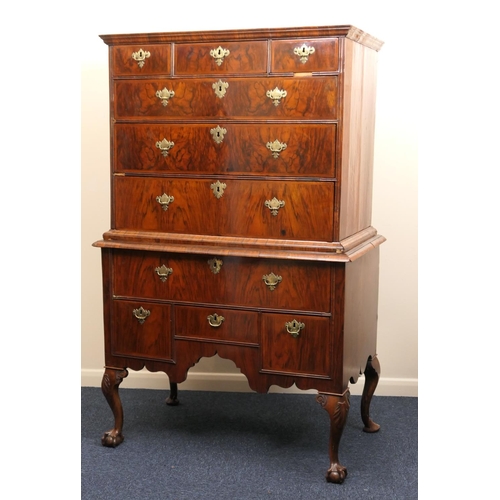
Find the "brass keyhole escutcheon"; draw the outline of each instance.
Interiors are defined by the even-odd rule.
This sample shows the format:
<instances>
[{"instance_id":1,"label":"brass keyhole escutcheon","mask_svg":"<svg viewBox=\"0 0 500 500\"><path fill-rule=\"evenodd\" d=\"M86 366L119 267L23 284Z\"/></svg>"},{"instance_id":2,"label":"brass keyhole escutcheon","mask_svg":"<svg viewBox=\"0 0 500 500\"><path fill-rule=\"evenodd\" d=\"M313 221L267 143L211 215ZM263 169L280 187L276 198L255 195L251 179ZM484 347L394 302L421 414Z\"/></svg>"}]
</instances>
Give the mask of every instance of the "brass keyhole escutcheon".
<instances>
[{"instance_id":1,"label":"brass keyhole escutcheon","mask_svg":"<svg viewBox=\"0 0 500 500\"><path fill-rule=\"evenodd\" d=\"M296 338L300 335L300 331L305 328L305 324L296 320L297 319L294 319L290 322L286 322L285 325L287 332L292 335L292 337Z\"/></svg>"},{"instance_id":2,"label":"brass keyhole escutcheon","mask_svg":"<svg viewBox=\"0 0 500 500\"><path fill-rule=\"evenodd\" d=\"M213 258L207 261L209 265L210 269L213 274L218 274L220 271L223 264L223 260L215 258Z\"/></svg>"},{"instance_id":3,"label":"brass keyhole escutcheon","mask_svg":"<svg viewBox=\"0 0 500 500\"><path fill-rule=\"evenodd\" d=\"M219 126L209 130L212 136L214 141L218 144L222 143L225 135L227 133L227 129L226 129Z\"/></svg>"},{"instance_id":4,"label":"brass keyhole escutcheon","mask_svg":"<svg viewBox=\"0 0 500 500\"><path fill-rule=\"evenodd\" d=\"M229 83L221 80L219 80L219 81L213 84L212 85L212 89L213 88L216 95L218 97L221 99L225 96L227 88L229 87Z\"/></svg>"},{"instance_id":5,"label":"brass keyhole escutcheon","mask_svg":"<svg viewBox=\"0 0 500 500\"><path fill-rule=\"evenodd\" d=\"M216 182L211 184L210 186L213 192L214 196L218 199L220 199L224 193L225 190L227 186L225 183L221 183L220 181L216 181Z\"/></svg>"}]
</instances>

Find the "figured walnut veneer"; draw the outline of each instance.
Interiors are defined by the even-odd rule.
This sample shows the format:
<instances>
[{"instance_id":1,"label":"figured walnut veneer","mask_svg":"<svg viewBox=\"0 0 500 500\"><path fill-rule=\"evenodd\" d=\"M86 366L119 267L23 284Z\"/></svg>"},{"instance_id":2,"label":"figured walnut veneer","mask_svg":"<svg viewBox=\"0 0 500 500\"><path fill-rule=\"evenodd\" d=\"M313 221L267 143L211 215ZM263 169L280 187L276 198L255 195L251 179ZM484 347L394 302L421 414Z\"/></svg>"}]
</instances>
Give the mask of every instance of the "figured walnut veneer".
<instances>
[{"instance_id":1,"label":"figured walnut veneer","mask_svg":"<svg viewBox=\"0 0 500 500\"><path fill-rule=\"evenodd\" d=\"M123 411L117 388L129 369L166 372L172 387L167 405L178 405L178 385L201 357L219 356L233 360L254 391L265 392L273 385L318 390L318 401L330 414L330 466L326 480L339 483L345 479L348 470L339 463L338 450L349 407L349 385L365 372L361 414L366 433L379 430L368 413L381 369L376 356L376 334L379 246L384 240L371 225L376 61L382 42L352 26L166 33L101 36L109 47L111 159L111 228L95 246L101 248L102 258L106 367L101 388L115 416L115 426L101 438L106 447L122 443Z\"/></svg>"}]
</instances>

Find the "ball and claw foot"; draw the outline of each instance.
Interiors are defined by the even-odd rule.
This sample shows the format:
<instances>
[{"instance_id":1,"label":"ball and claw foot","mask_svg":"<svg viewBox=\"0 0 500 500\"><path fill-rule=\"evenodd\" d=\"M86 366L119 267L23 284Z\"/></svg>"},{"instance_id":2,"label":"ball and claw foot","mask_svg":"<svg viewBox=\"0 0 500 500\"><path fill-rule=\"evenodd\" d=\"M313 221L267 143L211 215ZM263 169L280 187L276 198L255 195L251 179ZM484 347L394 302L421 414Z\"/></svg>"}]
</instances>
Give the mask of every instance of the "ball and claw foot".
<instances>
[{"instance_id":1,"label":"ball and claw foot","mask_svg":"<svg viewBox=\"0 0 500 500\"><path fill-rule=\"evenodd\" d=\"M343 482L347 475L347 468L339 464L333 464L327 472L326 477L327 482L339 484L343 483Z\"/></svg>"},{"instance_id":2,"label":"ball and claw foot","mask_svg":"<svg viewBox=\"0 0 500 500\"><path fill-rule=\"evenodd\" d=\"M115 448L116 447L123 442L124 438L124 437L121 433L117 433L115 429L112 430L104 433L104 434L101 439L101 442L103 446Z\"/></svg>"}]
</instances>

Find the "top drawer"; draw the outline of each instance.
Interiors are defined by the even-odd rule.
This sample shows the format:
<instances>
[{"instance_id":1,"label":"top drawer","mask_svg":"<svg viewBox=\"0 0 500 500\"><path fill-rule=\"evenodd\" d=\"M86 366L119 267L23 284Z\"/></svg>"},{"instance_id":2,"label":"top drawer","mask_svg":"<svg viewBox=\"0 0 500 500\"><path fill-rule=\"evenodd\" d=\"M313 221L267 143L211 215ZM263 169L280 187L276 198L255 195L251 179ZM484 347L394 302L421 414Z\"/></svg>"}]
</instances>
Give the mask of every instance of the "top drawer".
<instances>
[{"instance_id":1,"label":"top drawer","mask_svg":"<svg viewBox=\"0 0 500 500\"><path fill-rule=\"evenodd\" d=\"M171 44L164 44L162 45L143 45L135 47L131 45L117 46L112 47L112 70L114 75L148 75L171 74Z\"/></svg>"},{"instance_id":2,"label":"top drawer","mask_svg":"<svg viewBox=\"0 0 500 500\"><path fill-rule=\"evenodd\" d=\"M251 41L253 42L206 43L176 44L174 49L175 61L174 73L178 75L223 74L239 73L252 74L266 73L267 69L267 42L263 41Z\"/></svg>"},{"instance_id":3,"label":"top drawer","mask_svg":"<svg viewBox=\"0 0 500 500\"><path fill-rule=\"evenodd\" d=\"M271 42L271 71L276 73L289 72L304 72L339 71L339 47L338 38L330 38L328 39L307 39L285 40L276 40Z\"/></svg>"}]
</instances>

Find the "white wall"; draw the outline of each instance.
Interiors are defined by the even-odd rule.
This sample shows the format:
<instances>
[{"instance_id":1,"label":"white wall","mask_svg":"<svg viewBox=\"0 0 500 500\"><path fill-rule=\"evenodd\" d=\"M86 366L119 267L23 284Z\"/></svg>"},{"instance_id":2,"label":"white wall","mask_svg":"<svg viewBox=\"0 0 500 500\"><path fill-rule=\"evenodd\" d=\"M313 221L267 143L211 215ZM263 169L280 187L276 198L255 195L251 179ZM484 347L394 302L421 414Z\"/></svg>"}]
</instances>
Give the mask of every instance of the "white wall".
<instances>
[{"instance_id":1,"label":"white wall","mask_svg":"<svg viewBox=\"0 0 500 500\"><path fill-rule=\"evenodd\" d=\"M373 212L372 225L388 239L381 248L378 351L382 372L377 394L417 396L418 367L417 328L417 135L416 124L418 79L414 78L415 52L409 43L415 39L410 31L413 11L403 2L364 2L310 1L297 4L254 0L235 10L235 3L190 1L182 3L146 4L125 0L118 2L87 2L85 20L81 26L81 184L81 301L81 385L99 386L103 371L103 338L100 251L91 246L109 227L109 155L108 72L107 47L97 35L116 33L178 31L352 24L385 42L379 54L378 86L375 149ZM231 362L216 357L203 360L191 370L187 380L179 389L248 390L246 380ZM131 371L121 387L168 388L168 380L165 375ZM361 379L350 392L359 394L363 384Z\"/></svg>"}]
</instances>

